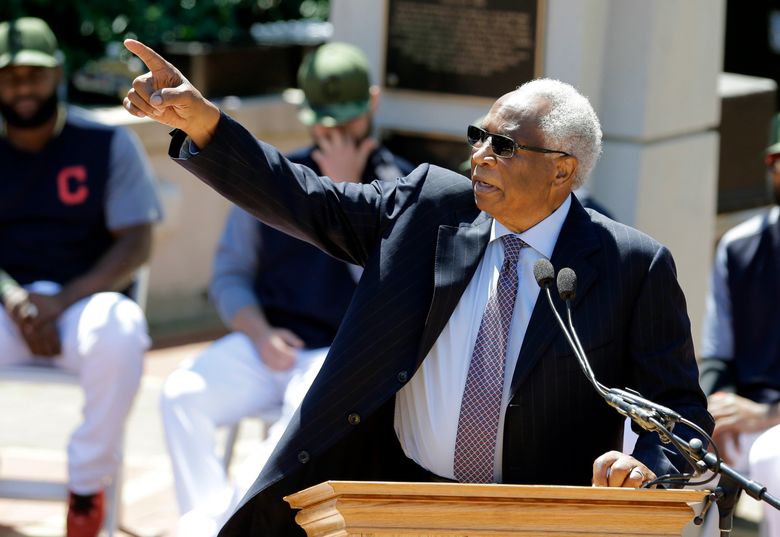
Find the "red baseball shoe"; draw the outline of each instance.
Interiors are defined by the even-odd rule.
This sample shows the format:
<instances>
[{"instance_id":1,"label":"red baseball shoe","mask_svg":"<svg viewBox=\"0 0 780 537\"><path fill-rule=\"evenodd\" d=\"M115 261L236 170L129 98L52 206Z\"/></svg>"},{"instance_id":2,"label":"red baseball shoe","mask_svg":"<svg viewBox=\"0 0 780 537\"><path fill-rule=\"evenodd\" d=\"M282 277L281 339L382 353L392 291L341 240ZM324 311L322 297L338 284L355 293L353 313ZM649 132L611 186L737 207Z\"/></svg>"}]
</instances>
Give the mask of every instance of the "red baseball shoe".
<instances>
[{"instance_id":1,"label":"red baseball shoe","mask_svg":"<svg viewBox=\"0 0 780 537\"><path fill-rule=\"evenodd\" d=\"M67 537L97 537L103 524L105 497L103 490L91 495L79 495L71 492L69 496L69 508L67 518Z\"/></svg>"}]
</instances>

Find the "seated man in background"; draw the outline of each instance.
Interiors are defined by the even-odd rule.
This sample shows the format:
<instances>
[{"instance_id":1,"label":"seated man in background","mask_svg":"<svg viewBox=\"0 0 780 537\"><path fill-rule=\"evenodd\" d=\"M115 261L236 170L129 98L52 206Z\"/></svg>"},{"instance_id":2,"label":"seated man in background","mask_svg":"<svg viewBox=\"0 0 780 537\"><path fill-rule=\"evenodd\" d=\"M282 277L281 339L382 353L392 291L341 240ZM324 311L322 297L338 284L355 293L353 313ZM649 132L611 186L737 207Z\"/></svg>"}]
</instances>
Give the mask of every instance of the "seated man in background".
<instances>
[{"instance_id":1,"label":"seated man in background","mask_svg":"<svg viewBox=\"0 0 780 537\"><path fill-rule=\"evenodd\" d=\"M97 537L103 518L105 488L119 463L124 425L140 381L144 352L149 344L145 319L139 306L118 291L129 289L136 270L149 260L153 223L162 217L150 170L138 141L127 130L99 124L81 112L60 103L57 92L63 73L55 36L45 22L31 17L0 23L0 114L3 122L0 137L0 160L2 167L0 186L0 294L4 307L0 312L0 365L45 361L78 374L84 393L83 420L72 435L68 448L68 486L70 493L67 527L67 537Z\"/></svg>"},{"instance_id":2,"label":"seated man in background","mask_svg":"<svg viewBox=\"0 0 780 537\"><path fill-rule=\"evenodd\" d=\"M214 536L264 464L320 368L351 299L362 269L327 256L315 247L265 225L235 206L230 214L215 256L211 295L224 322L234 331L214 343L191 363L172 373L165 383L161 404L165 430L173 466L180 512L179 535L183 537ZM370 85L368 62L361 51L344 43L325 44L304 59L297 77L305 98L298 117L310 129L313 145L289 155L290 159L343 182L368 183L375 179L392 180L409 173L412 167L371 138L372 118L379 101L379 88ZM243 417L282 413L265 442L258 445L236 474L237 483L231 483L215 450L216 428L239 422Z\"/></svg>"},{"instance_id":3,"label":"seated man in background","mask_svg":"<svg viewBox=\"0 0 780 537\"><path fill-rule=\"evenodd\" d=\"M780 365L780 332L777 328L777 313L780 308L780 170L780 143L774 143L767 149L765 158L768 169L768 177L776 207L733 228L724 235L718 246L711 278L710 293L707 300L702 347L701 378L704 391L709 395L709 409L715 420L714 438L726 462L767 486L770 493L780 495ZM763 503L769 537L780 537L780 512Z\"/></svg>"}]
</instances>

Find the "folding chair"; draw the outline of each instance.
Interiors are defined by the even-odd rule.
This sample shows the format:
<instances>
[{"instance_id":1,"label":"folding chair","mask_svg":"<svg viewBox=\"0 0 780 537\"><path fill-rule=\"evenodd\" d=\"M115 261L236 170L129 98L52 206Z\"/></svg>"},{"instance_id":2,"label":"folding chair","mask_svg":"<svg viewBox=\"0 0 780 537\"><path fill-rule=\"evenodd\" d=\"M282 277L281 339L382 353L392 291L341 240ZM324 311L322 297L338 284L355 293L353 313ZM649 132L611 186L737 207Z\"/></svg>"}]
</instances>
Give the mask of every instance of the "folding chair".
<instances>
[{"instance_id":1,"label":"folding chair","mask_svg":"<svg viewBox=\"0 0 780 537\"><path fill-rule=\"evenodd\" d=\"M0 477L0 497L19 499L51 501L67 501L68 497L67 483L63 481L10 479ZM14 382L62 384L80 387L78 376L73 373L59 369L49 362L6 366L0 366L0 381ZM123 453L120 453L120 463L106 491L106 508L104 524L104 530L108 537L114 537L120 525L122 486L122 469ZM148 286L148 267L144 266L138 270L129 295L144 311Z\"/></svg>"},{"instance_id":2,"label":"folding chair","mask_svg":"<svg viewBox=\"0 0 780 537\"><path fill-rule=\"evenodd\" d=\"M222 454L222 463L226 472L229 471L231 463L233 458L235 446L240 430L241 420L227 427L227 433L224 444L224 448ZM259 441L264 441L268 436L268 430L271 425L279 419L280 415L280 411L269 411L253 417L259 419L261 426Z\"/></svg>"}]
</instances>

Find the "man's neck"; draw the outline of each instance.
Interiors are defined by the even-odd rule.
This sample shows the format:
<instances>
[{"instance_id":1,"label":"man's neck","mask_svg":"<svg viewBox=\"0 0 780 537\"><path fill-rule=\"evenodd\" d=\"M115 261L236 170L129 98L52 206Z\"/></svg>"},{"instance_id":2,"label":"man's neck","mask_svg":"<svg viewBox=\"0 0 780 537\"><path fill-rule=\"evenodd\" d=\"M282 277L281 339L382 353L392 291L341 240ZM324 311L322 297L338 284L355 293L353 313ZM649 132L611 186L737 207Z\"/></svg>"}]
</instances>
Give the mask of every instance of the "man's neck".
<instances>
[{"instance_id":1,"label":"man's neck","mask_svg":"<svg viewBox=\"0 0 780 537\"><path fill-rule=\"evenodd\" d=\"M55 129L57 122L57 114L55 114L41 126L30 128L20 128L7 124L5 126L5 135L10 144L19 150L30 153L36 153L41 151L48 143L54 135Z\"/></svg>"}]
</instances>

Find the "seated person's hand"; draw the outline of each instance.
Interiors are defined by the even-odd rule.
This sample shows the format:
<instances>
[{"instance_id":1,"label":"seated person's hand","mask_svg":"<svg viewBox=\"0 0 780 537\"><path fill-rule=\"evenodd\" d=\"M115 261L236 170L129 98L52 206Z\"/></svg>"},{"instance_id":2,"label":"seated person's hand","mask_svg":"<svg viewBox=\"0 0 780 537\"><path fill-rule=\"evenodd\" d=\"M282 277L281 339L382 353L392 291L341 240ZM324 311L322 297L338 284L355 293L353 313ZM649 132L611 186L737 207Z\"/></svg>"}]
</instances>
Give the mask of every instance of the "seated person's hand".
<instances>
[{"instance_id":1,"label":"seated person's hand","mask_svg":"<svg viewBox=\"0 0 780 537\"><path fill-rule=\"evenodd\" d=\"M49 357L58 356L61 352L61 345L56 321L49 321L41 323L31 324L24 325L22 332L24 338L31 352L36 356Z\"/></svg>"},{"instance_id":2,"label":"seated person's hand","mask_svg":"<svg viewBox=\"0 0 780 537\"><path fill-rule=\"evenodd\" d=\"M38 312L37 308L30 299L28 292L23 287L15 287L3 295L3 303L8 314L11 318L21 329L24 324L31 323L38 316Z\"/></svg>"},{"instance_id":3,"label":"seated person's hand","mask_svg":"<svg viewBox=\"0 0 780 537\"><path fill-rule=\"evenodd\" d=\"M770 409L770 405L756 402L733 393L717 392L708 397L708 409L715 421L714 438L727 433L741 432L758 432L764 430L768 424L768 416Z\"/></svg>"},{"instance_id":4,"label":"seated person's hand","mask_svg":"<svg viewBox=\"0 0 780 537\"><path fill-rule=\"evenodd\" d=\"M770 415L771 405L758 403L733 393L721 392L716 392L708 397L708 409L715 421L715 427L712 435L713 441L719 448L719 453L727 464L736 464L734 459L741 451L740 434L758 432L763 430L771 425Z\"/></svg>"},{"instance_id":5,"label":"seated person's hand","mask_svg":"<svg viewBox=\"0 0 780 537\"><path fill-rule=\"evenodd\" d=\"M279 371L288 370L294 366L296 358L296 351L303 347L303 341L295 334L289 330L281 328L272 328L256 341L259 354L264 363L271 369Z\"/></svg>"},{"instance_id":6,"label":"seated person's hand","mask_svg":"<svg viewBox=\"0 0 780 537\"><path fill-rule=\"evenodd\" d=\"M57 324L59 318L66 307L58 295L44 295L31 293L27 296L31 307L23 308L34 314L25 316L20 315L19 326L26 343L34 355L49 357L59 355L61 351L61 344Z\"/></svg>"},{"instance_id":7,"label":"seated person's hand","mask_svg":"<svg viewBox=\"0 0 780 537\"><path fill-rule=\"evenodd\" d=\"M653 480L657 477L653 471L632 456L616 451L611 451L599 457L594 463L592 485L599 487L613 487L638 488L645 482Z\"/></svg>"},{"instance_id":8,"label":"seated person's hand","mask_svg":"<svg viewBox=\"0 0 780 537\"><path fill-rule=\"evenodd\" d=\"M35 307L37 313L35 316L35 323L41 323L58 320L67 307L60 294L47 295L35 293L29 293L29 300Z\"/></svg>"},{"instance_id":9,"label":"seated person's hand","mask_svg":"<svg viewBox=\"0 0 780 537\"><path fill-rule=\"evenodd\" d=\"M377 145L375 140L369 137L359 141L354 140L344 133L337 129L329 129L316 124L313 128L315 142L318 148L312 153L312 157L319 167L322 173L335 181L359 183L368 158Z\"/></svg>"}]
</instances>

